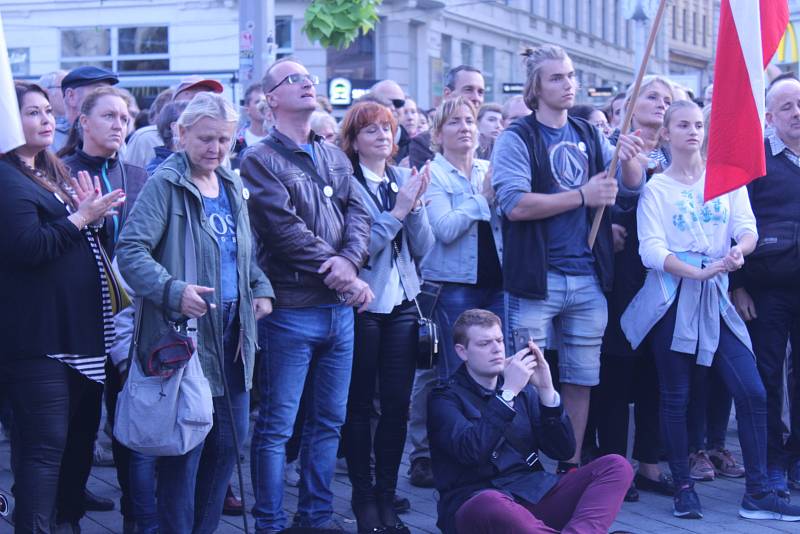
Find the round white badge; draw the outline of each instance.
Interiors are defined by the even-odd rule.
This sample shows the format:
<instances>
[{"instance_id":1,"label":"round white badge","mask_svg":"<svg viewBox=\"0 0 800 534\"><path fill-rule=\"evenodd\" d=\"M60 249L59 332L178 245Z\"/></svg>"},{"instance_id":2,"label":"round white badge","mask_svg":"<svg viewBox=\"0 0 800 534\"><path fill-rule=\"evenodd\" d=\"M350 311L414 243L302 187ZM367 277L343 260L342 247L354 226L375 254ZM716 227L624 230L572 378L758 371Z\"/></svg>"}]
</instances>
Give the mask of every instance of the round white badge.
<instances>
[{"instance_id":1,"label":"round white badge","mask_svg":"<svg viewBox=\"0 0 800 534\"><path fill-rule=\"evenodd\" d=\"M399 192L399 188L396 182L391 182L390 186L391 190L395 193L397 193Z\"/></svg>"},{"instance_id":2,"label":"round white badge","mask_svg":"<svg viewBox=\"0 0 800 534\"><path fill-rule=\"evenodd\" d=\"M578 147L582 152L586 152L586 147L585 143L581 141L581 142L578 143Z\"/></svg>"},{"instance_id":3,"label":"round white badge","mask_svg":"<svg viewBox=\"0 0 800 534\"><path fill-rule=\"evenodd\" d=\"M330 198L333 196L333 192L334 192L332 187L328 185L327 185L323 187L323 192L326 197Z\"/></svg>"},{"instance_id":4,"label":"round white badge","mask_svg":"<svg viewBox=\"0 0 800 534\"><path fill-rule=\"evenodd\" d=\"M242 196L244 200L248 200L250 198L250 194L249 190L245 187L242 191Z\"/></svg>"}]
</instances>

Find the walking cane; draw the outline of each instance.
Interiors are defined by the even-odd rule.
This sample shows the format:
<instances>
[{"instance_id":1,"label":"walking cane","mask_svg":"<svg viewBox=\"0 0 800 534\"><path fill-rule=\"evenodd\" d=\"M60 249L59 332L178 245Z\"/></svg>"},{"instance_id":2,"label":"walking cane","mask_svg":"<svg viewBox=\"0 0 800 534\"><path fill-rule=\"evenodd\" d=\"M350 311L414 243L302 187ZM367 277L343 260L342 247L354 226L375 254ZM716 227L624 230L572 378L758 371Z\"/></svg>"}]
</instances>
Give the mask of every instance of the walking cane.
<instances>
[{"instance_id":1,"label":"walking cane","mask_svg":"<svg viewBox=\"0 0 800 534\"><path fill-rule=\"evenodd\" d=\"M629 130L633 112L633 107L632 103L637 99L640 91L642 80L646 71L649 58L653 49L660 25L666 8L667 0L660 0L660 4L652 26L640 67L634 84L631 96L627 103L626 112L620 130L621 135L625 133ZM605 210L605 206L600 206L595 212L593 221L588 241L591 250L594 246L601 221ZM615 179L619 156L619 144L616 145L608 172L607 179Z\"/></svg>"}]
</instances>

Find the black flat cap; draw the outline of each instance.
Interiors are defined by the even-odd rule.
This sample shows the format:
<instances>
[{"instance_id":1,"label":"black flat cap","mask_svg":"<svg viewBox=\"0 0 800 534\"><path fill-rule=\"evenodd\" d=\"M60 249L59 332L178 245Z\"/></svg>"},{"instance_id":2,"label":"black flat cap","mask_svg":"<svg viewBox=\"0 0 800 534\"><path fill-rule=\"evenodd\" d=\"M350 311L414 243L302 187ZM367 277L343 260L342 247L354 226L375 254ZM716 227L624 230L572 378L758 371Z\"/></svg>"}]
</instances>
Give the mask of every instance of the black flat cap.
<instances>
[{"instance_id":1,"label":"black flat cap","mask_svg":"<svg viewBox=\"0 0 800 534\"><path fill-rule=\"evenodd\" d=\"M106 82L110 85L116 85L119 81L117 74L108 70L94 66L80 66L69 71L62 81L61 86L63 91L69 88L75 88L101 82Z\"/></svg>"}]
</instances>

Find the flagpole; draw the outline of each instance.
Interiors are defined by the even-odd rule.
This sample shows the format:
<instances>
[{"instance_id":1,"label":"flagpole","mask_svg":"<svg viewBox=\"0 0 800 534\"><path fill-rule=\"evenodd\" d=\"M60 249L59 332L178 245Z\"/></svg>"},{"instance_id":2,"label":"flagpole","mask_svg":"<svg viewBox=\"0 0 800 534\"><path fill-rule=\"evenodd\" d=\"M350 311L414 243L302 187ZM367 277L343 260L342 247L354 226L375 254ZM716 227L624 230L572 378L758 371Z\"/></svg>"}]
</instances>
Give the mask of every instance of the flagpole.
<instances>
[{"instance_id":1,"label":"flagpole","mask_svg":"<svg viewBox=\"0 0 800 534\"><path fill-rule=\"evenodd\" d=\"M634 103L638 97L647 66L658 32L666 8L667 0L660 0L660 4L655 17L632 91L631 96L627 103L625 116L619 131L621 135L629 131L632 118ZM591 250L594 246L601 221L605 210L605 206L600 206L595 213L588 241ZM608 171L608 179L614 179L618 165L620 145L617 143Z\"/></svg>"}]
</instances>

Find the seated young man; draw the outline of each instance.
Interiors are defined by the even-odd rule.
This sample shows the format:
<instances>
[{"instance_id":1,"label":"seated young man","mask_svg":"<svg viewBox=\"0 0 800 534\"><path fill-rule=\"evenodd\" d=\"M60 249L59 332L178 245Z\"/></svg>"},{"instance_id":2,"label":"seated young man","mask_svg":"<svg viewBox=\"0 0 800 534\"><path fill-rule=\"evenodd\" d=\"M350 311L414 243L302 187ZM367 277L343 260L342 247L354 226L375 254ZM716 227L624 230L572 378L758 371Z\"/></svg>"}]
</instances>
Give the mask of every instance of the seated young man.
<instances>
[{"instance_id":1,"label":"seated young man","mask_svg":"<svg viewBox=\"0 0 800 534\"><path fill-rule=\"evenodd\" d=\"M464 363L449 379L434 390L429 398L428 425L434 476L439 493L438 525L445 534L474 534L607 533L619 510L633 475L631 467L623 457L616 455L605 456L561 476L545 472L537 455L540 450L553 459L564 460L573 456L576 445L572 427L553 385L549 367L540 349L530 340L528 346L506 359L501 320L489 311L473 309L460 314L454 326L455 349Z\"/></svg>"}]
</instances>

